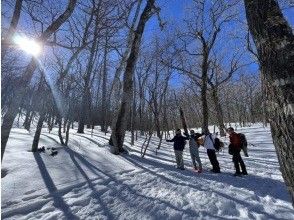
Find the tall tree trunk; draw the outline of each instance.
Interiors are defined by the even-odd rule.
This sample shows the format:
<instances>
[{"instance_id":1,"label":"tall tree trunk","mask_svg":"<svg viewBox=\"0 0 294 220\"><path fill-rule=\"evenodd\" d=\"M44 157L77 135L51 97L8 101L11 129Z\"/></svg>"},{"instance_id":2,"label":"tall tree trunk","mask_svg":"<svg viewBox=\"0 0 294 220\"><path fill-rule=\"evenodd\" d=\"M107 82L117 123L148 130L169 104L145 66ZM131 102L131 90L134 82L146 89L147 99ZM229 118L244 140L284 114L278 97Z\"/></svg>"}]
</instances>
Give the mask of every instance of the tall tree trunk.
<instances>
[{"instance_id":1,"label":"tall tree trunk","mask_svg":"<svg viewBox=\"0 0 294 220\"><path fill-rule=\"evenodd\" d=\"M90 115L91 102L90 101L90 80L93 68L94 58L95 53L97 48L98 40L96 35L98 34L98 22L97 22L95 30L96 31L95 33L94 40L92 45L87 67L86 74L84 78L85 85L84 86L82 98L82 102L80 107L79 118L78 129L77 133L84 133L84 127L86 123L89 123ZM96 20L98 19L97 17Z\"/></svg>"},{"instance_id":2,"label":"tall tree trunk","mask_svg":"<svg viewBox=\"0 0 294 220\"><path fill-rule=\"evenodd\" d=\"M218 123L219 130L220 132L220 136L223 137L225 136L225 128L223 116L223 110L221 104L219 100L218 92L218 88L217 87L213 87L215 88L212 88L212 97L214 102L216 114L217 119Z\"/></svg>"},{"instance_id":3,"label":"tall tree trunk","mask_svg":"<svg viewBox=\"0 0 294 220\"><path fill-rule=\"evenodd\" d=\"M59 117L58 120L58 134L60 142L62 145L65 145L62 134L62 118Z\"/></svg>"},{"instance_id":4,"label":"tall tree trunk","mask_svg":"<svg viewBox=\"0 0 294 220\"><path fill-rule=\"evenodd\" d=\"M182 124L185 134L188 134L188 127L186 121L186 120L183 109L181 107L179 108L181 120Z\"/></svg>"},{"instance_id":5,"label":"tall tree trunk","mask_svg":"<svg viewBox=\"0 0 294 220\"><path fill-rule=\"evenodd\" d=\"M134 86L133 99L131 111L131 144L134 145L135 137L136 121L136 80L134 76Z\"/></svg>"},{"instance_id":6,"label":"tall tree trunk","mask_svg":"<svg viewBox=\"0 0 294 220\"><path fill-rule=\"evenodd\" d=\"M23 125L25 129L29 131L28 126L28 124L31 113L30 109L28 108L26 111L25 119Z\"/></svg>"},{"instance_id":7,"label":"tall tree trunk","mask_svg":"<svg viewBox=\"0 0 294 220\"><path fill-rule=\"evenodd\" d=\"M51 115L48 119L47 125L48 123L48 130L50 134L54 126L54 115Z\"/></svg>"},{"instance_id":8,"label":"tall tree trunk","mask_svg":"<svg viewBox=\"0 0 294 220\"><path fill-rule=\"evenodd\" d=\"M32 152L36 152L37 151L40 137L43 124L43 123L45 119L45 113L43 110L40 114L39 120L38 121L37 126L34 137L32 147Z\"/></svg>"},{"instance_id":9,"label":"tall tree trunk","mask_svg":"<svg viewBox=\"0 0 294 220\"><path fill-rule=\"evenodd\" d=\"M84 86L82 98L82 102L80 107L79 118L78 130L77 133L84 133L84 127L86 123L89 123L90 113L90 106L91 108L90 99L90 83L91 75L93 70L95 57L95 54L97 50L98 43L99 25L100 19L99 13L101 4L101 0L98 5L96 10L97 12L95 20L95 25L94 29L93 42L91 46L89 59L88 60L86 71L84 78L85 85Z\"/></svg>"},{"instance_id":10,"label":"tall tree trunk","mask_svg":"<svg viewBox=\"0 0 294 220\"><path fill-rule=\"evenodd\" d=\"M8 46L12 43L13 35L15 34L17 25L18 25L19 20L21 12L23 0L16 0L16 1L13 14L9 28L7 33L3 40L3 37L1 41L2 46L1 51L1 59L3 60L6 54Z\"/></svg>"},{"instance_id":11,"label":"tall tree trunk","mask_svg":"<svg viewBox=\"0 0 294 220\"><path fill-rule=\"evenodd\" d=\"M70 126L72 122L69 120L68 121L66 128L66 135L65 146L68 146L69 136L69 134Z\"/></svg>"},{"instance_id":12,"label":"tall tree trunk","mask_svg":"<svg viewBox=\"0 0 294 220\"><path fill-rule=\"evenodd\" d=\"M66 128L68 119L64 119L63 124L63 133L66 133Z\"/></svg>"},{"instance_id":13,"label":"tall tree trunk","mask_svg":"<svg viewBox=\"0 0 294 220\"><path fill-rule=\"evenodd\" d=\"M111 137L112 143L115 148L115 153L119 153L119 151L123 151L123 145L125 134L127 123L127 118L130 108L132 102L133 94L133 76L137 60L142 37L146 23L152 15L155 8L154 4L155 0L148 0L146 5L140 17L138 25L134 34L134 37L130 53L127 62L124 74L123 91L121 103L115 123L113 128Z\"/></svg>"},{"instance_id":14,"label":"tall tree trunk","mask_svg":"<svg viewBox=\"0 0 294 220\"><path fill-rule=\"evenodd\" d=\"M127 38L127 48L124 52L122 56L121 60L118 67L117 67L114 75L114 79L111 85L111 86L108 103L109 101L109 104L112 99L113 93L116 93L113 95L117 96L117 94L121 93L119 92L120 88L120 76L127 61L128 57L130 53L132 42L133 44L134 36L134 29L137 22L141 7L142 1L143 0L138 0L137 5L129 32Z\"/></svg>"},{"instance_id":15,"label":"tall tree trunk","mask_svg":"<svg viewBox=\"0 0 294 220\"><path fill-rule=\"evenodd\" d=\"M155 124L156 134L158 138L161 138L161 129L159 117L159 114L155 114L154 116Z\"/></svg>"},{"instance_id":16,"label":"tall tree trunk","mask_svg":"<svg viewBox=\"0 0 294 220\"><path fill-rule=\"evenodd\" d=\"M262 95L262 108L263 120L263 124L266 128L269 122L268 115L268 113L266 105L266 95L264 93L265 90L264 79L263 80L264 74L261 72L263 71L262 68L261 66L260 70L261 74L261 82L262 92L263 90Z\"/></svg>"},{"instance_id":17,"label":"tall tree trunk","mask_svg":"<svg viewBox=\"0 0 294 220\"><path fill-rule=\"evenodd\" d=\"M208 56L207 52L204 52L202 63L202 67L201 86L201 93L202 111L202 115L203 119L202 124L202 132L206 133L210 130L208 129L209 121L209 115L207 97L207 92L208 74ZM204 51L206 50L205 48Z\"/></svg>"},{"instance_id":18,"label":"tall tree trunk","mask_svg":"<svg viewBox=\"0 0 294 220\"><path fill-rule=\"evenodd\" d=\"M35 113L36 112L32 111L29 118L26 129L29 131L30 131L30 128L35 115Z\"/></svg>"},{"instance_id":19,"label":"tall tree trunk","mask_svg":"<svg viewBox=\"0 0 294 220\"><path fill-rule=\"evenodd\" d=\"M276 0L244 0L247 19L250 31L253 37L257 50L260 64L262 68L266 98L269 111L269 116L273 140L277 153L282 174L292 198L292 204L294 208L294 118L294 83L293 79L294 59L294 36L291 28L283 16L283 15Z\"/></svg>"},{"instance_id":20,"label":"tall tree trunk","mask_svg":"<svg viewBox=\"0 0 294 220\"><path fill-rule=\"evenodd\" d=\"M34 58L32 58L25 71L23 75L17 80L16 84L18 85L15 91L14 98L11 104L8 108L7 112L3 118L1 129L1 162L2 162L6 146L12 126L14 120L16 116L23 97L25 93L24 92L31 79L34 72L37 67L37 60ZM69 0L66 10L55 20L49 25L47 29L43 32L39 38L40 41L43 42L47 40L52 34L56 32L61 25L69 18L74 10L77 0Z\"/></svg>"},{"instance_id":21,"label":"tall tree trunk","mask_svg":"<svg viewBox=\"0 0 294 220\"><path fill-rule=\"evenodd\" d=\"M101 118L102 118L101 125L101 131L103 132L107 132L107 105L108 107L107 100L107 64L108 46L108 37L106 33L106 38L104 51L104 55L103 72L102 90L102 102L101 107L102 105Z\"/></svg>"}]
</instances>

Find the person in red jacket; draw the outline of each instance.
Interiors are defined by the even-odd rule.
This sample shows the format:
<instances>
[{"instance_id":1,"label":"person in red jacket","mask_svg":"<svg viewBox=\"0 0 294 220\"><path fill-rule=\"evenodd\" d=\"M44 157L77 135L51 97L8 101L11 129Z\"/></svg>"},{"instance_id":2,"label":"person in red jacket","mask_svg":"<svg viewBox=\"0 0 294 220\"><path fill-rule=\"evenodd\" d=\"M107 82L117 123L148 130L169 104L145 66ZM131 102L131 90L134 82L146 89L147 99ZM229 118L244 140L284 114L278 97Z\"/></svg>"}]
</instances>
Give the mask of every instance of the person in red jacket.
<instances>
[{"instance_id":1,"label":"person in red jacket","mask_svg":"<svg viewBox=\"0 0 294 220\"><path fill-rule=\"evenodd\" d=\"M233 160L236 172L234 175L237 176L242 175L240 174L247 175L247 172L245 164L240 154L241 150L241 140L240 135L236 133L232 127L231 127L227 129L227 133L229 134L230 142L230 146L229 146L232 150ZM240 172L240 167L241 165L242 172Z\"/></svg>"}]
</instances>

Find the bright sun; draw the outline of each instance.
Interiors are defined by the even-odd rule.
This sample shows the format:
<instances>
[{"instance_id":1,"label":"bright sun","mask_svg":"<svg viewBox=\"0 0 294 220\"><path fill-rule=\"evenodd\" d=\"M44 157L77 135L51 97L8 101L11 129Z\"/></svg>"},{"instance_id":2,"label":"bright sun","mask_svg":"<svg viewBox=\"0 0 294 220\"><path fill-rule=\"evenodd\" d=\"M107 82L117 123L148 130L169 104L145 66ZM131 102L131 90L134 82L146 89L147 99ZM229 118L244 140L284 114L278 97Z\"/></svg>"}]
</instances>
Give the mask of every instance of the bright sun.
<instances>
[{"instance_id":1,"label":"bright sun","mask_svg":"<svg viewBox=\"0 0 294 220\"><path fill-rule=\"evenodd\" d=\"M41 46L35 41L24 36L20 36L18 35L14 37L13 41L18 45L21 50L25 51L25 52L34 56L38 56L40 54L41 50Z\"/></svg>"}]
</instances>

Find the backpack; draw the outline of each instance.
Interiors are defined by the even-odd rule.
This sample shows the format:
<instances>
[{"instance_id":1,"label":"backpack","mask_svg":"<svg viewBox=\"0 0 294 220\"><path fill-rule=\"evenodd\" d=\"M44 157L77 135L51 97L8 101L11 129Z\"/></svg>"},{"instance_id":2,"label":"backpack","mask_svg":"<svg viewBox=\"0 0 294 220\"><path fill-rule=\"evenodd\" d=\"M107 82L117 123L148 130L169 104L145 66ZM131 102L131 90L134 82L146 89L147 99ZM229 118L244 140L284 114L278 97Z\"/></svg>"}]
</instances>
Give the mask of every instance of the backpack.
<instances>
[{"instance_id":1,"label":"backpack","mask_svg":"<svg viewBox=\"0 0 294 220\"><path fill-rule=\"evenodd\" d=\"M219 138L215 138L214 142L212 139L211 133L209 136L212 141L214 145L215 150L217 151L221 151L224 146L224 144L225 143L221 142Z\"/></svg>"},{"instance_id":2,"label":"backpack","mask_svg":"<svg viewBox=\"0 0 294 220\"><path fill-rule=\"evenodd\" d=\"M240 140L241 144L240 148L243 150L245 156L248 157L247 147L248 145L247 140L245 135L241 133L239 133Z\"/></svg>"}]
</instances>

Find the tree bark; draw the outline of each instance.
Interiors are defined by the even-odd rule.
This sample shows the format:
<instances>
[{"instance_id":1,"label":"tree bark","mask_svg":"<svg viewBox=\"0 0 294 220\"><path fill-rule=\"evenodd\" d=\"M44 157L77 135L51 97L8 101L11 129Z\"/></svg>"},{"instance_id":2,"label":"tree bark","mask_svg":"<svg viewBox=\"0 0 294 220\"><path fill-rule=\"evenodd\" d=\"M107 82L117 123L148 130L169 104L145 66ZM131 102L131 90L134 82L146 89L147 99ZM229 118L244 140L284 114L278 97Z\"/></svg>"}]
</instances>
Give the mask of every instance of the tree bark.
<instances>
[{"instance_id":1,"label":"tree bark","mask_svg":"<svg viewBox=\"0 0 294 220\"><path fill-rule=\"evenodd\" d=\"M146 23L152 15L154 7L155 0L148 0L146 5L140 17L138 25L135 32L133 41L130 53L127 62L124 74L123 87L123 91L121 103L116 120L113 128L111 137L112 143L115 148L117 155L121 151L123 151L123 145L125 134L127 122L127 118L129 114L133 96L133 76L137 60L142 37Z\"/></svg>"},{"instance_id":2,"label":"tree bark","mask_svg":"<svg viewBox=\"0 0 294 220\"><path fill-rule=\"evenodd\" d=\"M186 120L183 109L181 107L179 108L181 120L182 124L185 134L188 134L188 129L187 125Z\"/></svg>"},{"instance_id":3,"label":"tree bark","mask_svg":"<svg viewBox=\"0 0 294 220\"><path fill-rule=\"evenodd\" d=\"M62 134L62 120L60 117L58 120L58 127L59 125L58 130L58 134L61 145L65 145Z\"/></svg>"},{"instance_id":4,"label":"tree bark","mask_svg":"<svg viewBox=\"0 0 294 220\"><path fill-rule=\"evenodd\" d=\"M69 136L69 134L70 126L72 122L69 120L68 121L66 128L66 135L65 146L68 146Z\"/></svg>"},{"instance_id":5,"label":"tree bark","mask_svg":"<svg viewBox=\"0 0 294 220\"><path fill-rule=\"evenodd\" d=\"M102 90L102 102L101 107L102 105L101 118L102 118L101 125L101 131L103 132L107 132L107 107L109 103L107 103L107 64L108 46L108 37L106 33L106 38L104 51L104 55L103 72Z\"/></svg>"},{"instance_id":6,"label":"tree bark","mask_svg":"<svg viewBox=\"0 0 294 220\"><path fill-rule=\"evenodd\" d=\"M25 129L29 131L28 126L29 120L31 113L32 113L30 109L28 108L26 111L25 119L23 125Z\"/></svg>"},{"instance_id":7,"label":"tree bark","mask_svg":"<svg viewBox=\"0 0 294 220\"><path fill-rule=\"evenodd\" d=\"M18 24L21 12L21 11L23 0L17 0L15 4L14 10L10 25L7 33L5 37L1 41L2 45L1 54L1 59L3 60L6 54L8 46L12 43L13 36L16 30L16 28Z\"/></svg>"},{"instance_id":8,"label":"tree bark","mask_svg":"<svg viewBox=\"0 0 294 220\"><path fill-rule=\"evenodd\" d=\"M253 37L257 50L260 64L262 68L262 77L264 80L264 91L266 95L266 101L269 112L269 116L273 140L277 153L282 174L292 198L292 204L294 208L294 118L294 82L293 77L294 61L294 37L291 28L283 16L278 4L276 0L244 0L247 19L250 31Z\"/></svg>"},{"instance_id":9,"label":"tree bark","mask_svg":"<svg viewBox=\"0 0 294 220\"><path fill-rule=\"evenodd\" d=\"M33 141L32 148L32 152L36 152L38 150L38 146L40 137L43 124L43 123L45 119L45 112L41 112L40 115L37 125L37 129L36 129Z\"/></svg>"},{"instance_id":10,"label":"tree bark","mask_svg":"<svg viewBox=\"0 0 294 220\"><path fill-rule=\"evenodd\" d=\"M223 137L225 136L225 128L223 116L223 110L221 104L219 100L218 92L218 88L217 87L213 87L215 88L212 88L212 96L215 106L216 115L218 123L219 130L220 132L220 136ZM229 110L230 112L230 109Z\"/></svg>"},{"instance_id":11,"label":"tree bark","mask_svg":"<svg viewBox=\"0 0 294 220\"><path fill-rule=\"evenodd\" d=\"M201 82L201 93L202 111L202 118L203 116L202 123L202 132L207 133L209 132L208 126L209 124L209 115L207 97L207 92L208 74L208 56L207 52L205 52L206 49L204 48L203 50L204 52L201 69L202 69Z\"/></svg>"},{"instance_id":12,"label":"tree bark","mask_svg":"<svg viewBox=\"0 0 294 220\"><path fill-rule=\"evenodd\" d=\"M84 133L84 127L87 122L89 123L90 113L90 105L91 107L90 100L90 80L93 69L94 63L95 54L97 49L98 42L99 22L99 15L97 14L96 13L95 24L93 39L93 42L90 50L90 54L87 65L86 73L84 77L84 85L82 98L82 102L80 107L79 118L78 129L77 133ZM97 10L98 14L101 2L97 8Z\"/></svg>"}]
</instances>

